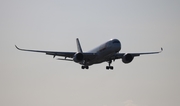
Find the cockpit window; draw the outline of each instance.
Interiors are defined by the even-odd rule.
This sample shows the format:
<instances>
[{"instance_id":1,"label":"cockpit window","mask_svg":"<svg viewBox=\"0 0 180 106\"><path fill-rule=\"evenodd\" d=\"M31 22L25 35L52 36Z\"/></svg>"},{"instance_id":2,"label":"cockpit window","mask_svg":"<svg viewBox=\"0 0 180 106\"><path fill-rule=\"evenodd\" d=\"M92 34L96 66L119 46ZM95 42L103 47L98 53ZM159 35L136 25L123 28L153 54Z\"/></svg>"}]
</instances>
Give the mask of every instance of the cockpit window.
<instances>
[{"instance_id":1,"label":"cockpit window","mask_svg":"<svg viewBox=\"0 0 180 106\"><path fill-rule=\"evenodd\" d=\"M117 40L114 40L113 43L121 43Z\"/></svg>"}]
</instances>

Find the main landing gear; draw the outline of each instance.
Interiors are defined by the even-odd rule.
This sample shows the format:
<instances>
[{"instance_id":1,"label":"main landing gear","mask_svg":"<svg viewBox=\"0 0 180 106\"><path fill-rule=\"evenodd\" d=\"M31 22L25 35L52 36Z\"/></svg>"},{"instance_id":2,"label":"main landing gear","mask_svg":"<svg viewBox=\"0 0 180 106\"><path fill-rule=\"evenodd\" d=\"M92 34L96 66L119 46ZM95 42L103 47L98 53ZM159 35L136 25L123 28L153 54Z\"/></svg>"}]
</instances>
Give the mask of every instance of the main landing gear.
<instances>
[{"instance_id":1,"label":"main landing gear","mask_svg":"<svg viewBox=\"0 0 180 106\"><path fill-rule=\"evenodd\" d=\"M109 66L106 66L106 69L109 70L109 69L113 70L113 66L110 66L112 62L112 60L111 60L107 63L109 63Z\"/></svg>"},{"instance_id":2,"label":"main landing gear","mask_svg":"<svg viewBox=\"0 0 180 106\"><path fill-rule=\"evenodd\" d=\"M89 69L89 66L81 66L82 69Z\"/></svg>"}]
</instances>

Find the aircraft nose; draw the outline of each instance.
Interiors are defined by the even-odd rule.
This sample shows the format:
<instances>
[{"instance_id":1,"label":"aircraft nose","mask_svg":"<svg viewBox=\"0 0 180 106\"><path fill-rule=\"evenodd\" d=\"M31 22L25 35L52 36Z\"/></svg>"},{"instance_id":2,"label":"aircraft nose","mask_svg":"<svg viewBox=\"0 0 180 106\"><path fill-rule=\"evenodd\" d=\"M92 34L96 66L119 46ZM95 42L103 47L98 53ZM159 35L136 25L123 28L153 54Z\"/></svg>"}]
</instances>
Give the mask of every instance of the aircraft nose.
<instances>
[{"instance_id":1,"label":"aircraft nose","mask_svg":"<svg viewBox=\"0 0 180 106\"><path fill-rule=\"evenodd\" d=\"M121 42L117 39L111 39L111 47L113 47L116 52L119 52L121 49Z\"/></svg>"},{"instance_id":2,"label":"aircraft nose","mask_svg":"<svg viewBox=\"0 0 180 106\"><path fill-rule=\"evenodd\" d=\"M119 40L118 41L115 45L118 52L119 51L121 50L121 44Z\"/></svg>"}]
</instances>

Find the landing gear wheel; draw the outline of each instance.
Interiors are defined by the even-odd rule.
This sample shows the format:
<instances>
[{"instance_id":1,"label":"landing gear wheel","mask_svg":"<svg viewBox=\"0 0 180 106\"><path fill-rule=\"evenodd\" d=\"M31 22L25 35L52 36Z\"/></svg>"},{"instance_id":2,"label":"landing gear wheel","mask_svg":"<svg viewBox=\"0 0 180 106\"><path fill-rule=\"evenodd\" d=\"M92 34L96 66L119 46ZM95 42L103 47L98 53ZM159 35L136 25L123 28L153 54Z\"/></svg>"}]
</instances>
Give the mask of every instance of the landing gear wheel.
<instances>
[{"instance_id":1,"label":"landing gear wheel","mask_svg":"<svg viewBox=\"0 0 180 106\"><path fill-rule=\"evenodd\" d=\"M89 69L89 66L81 66L82 69Z\"/></svg>"},{"instance_id":2,"label":"landing gear wheel","mask_svg":"<svg viewBox=\"0 0 180 106\"><path fill-rule=\"evenodd\" d=\"M114 69L113 66L106 66L106 69L109 70L109 69L113 70Z\"/></svg>"},{"instance_id":3,"label":"landing gear wheel","mask_svg":"<svg viewBox=\"0 0 180 106\"><path fill-rule=\"evenodd\" d=\"M109 70L109 66L106 66L106 69Z\"/></svg>"},{"instance_id":4,"label":"landing gear wheel","mask_svg":"<svg viewBox=\"0 0 180 106\"><path fill-rule=\"evenodd\" d=\"M110 69L113 70L113 66L110 66Z\"/></svg>"}]
</instances>

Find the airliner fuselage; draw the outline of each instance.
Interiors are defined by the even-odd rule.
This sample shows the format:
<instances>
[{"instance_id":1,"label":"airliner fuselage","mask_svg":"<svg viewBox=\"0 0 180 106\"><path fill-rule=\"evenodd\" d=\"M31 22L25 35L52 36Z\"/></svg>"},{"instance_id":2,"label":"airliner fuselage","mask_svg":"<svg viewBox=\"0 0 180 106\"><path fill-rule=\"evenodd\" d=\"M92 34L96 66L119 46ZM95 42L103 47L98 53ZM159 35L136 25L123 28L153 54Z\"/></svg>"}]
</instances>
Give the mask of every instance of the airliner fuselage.
<instances>
[{"instance_id":1,"label":"airliner fuselage","mask_svg":"<svg viewBox=\"0 0 180 106\"><path fill-rule=\"evenodd\" d=\"M111 61L106 59L109 58L113 56L114 54L118 53L121 49L121 44L119 40L117 39L112 39L108 41L93 49L87 52L91 53L95 53L96 55L96 57L90 61L86 62L86 65L91 65L104 62L105 61ZM81 62L79 63L83 65L85 63Z\"/></svg>"}]
</instances>

